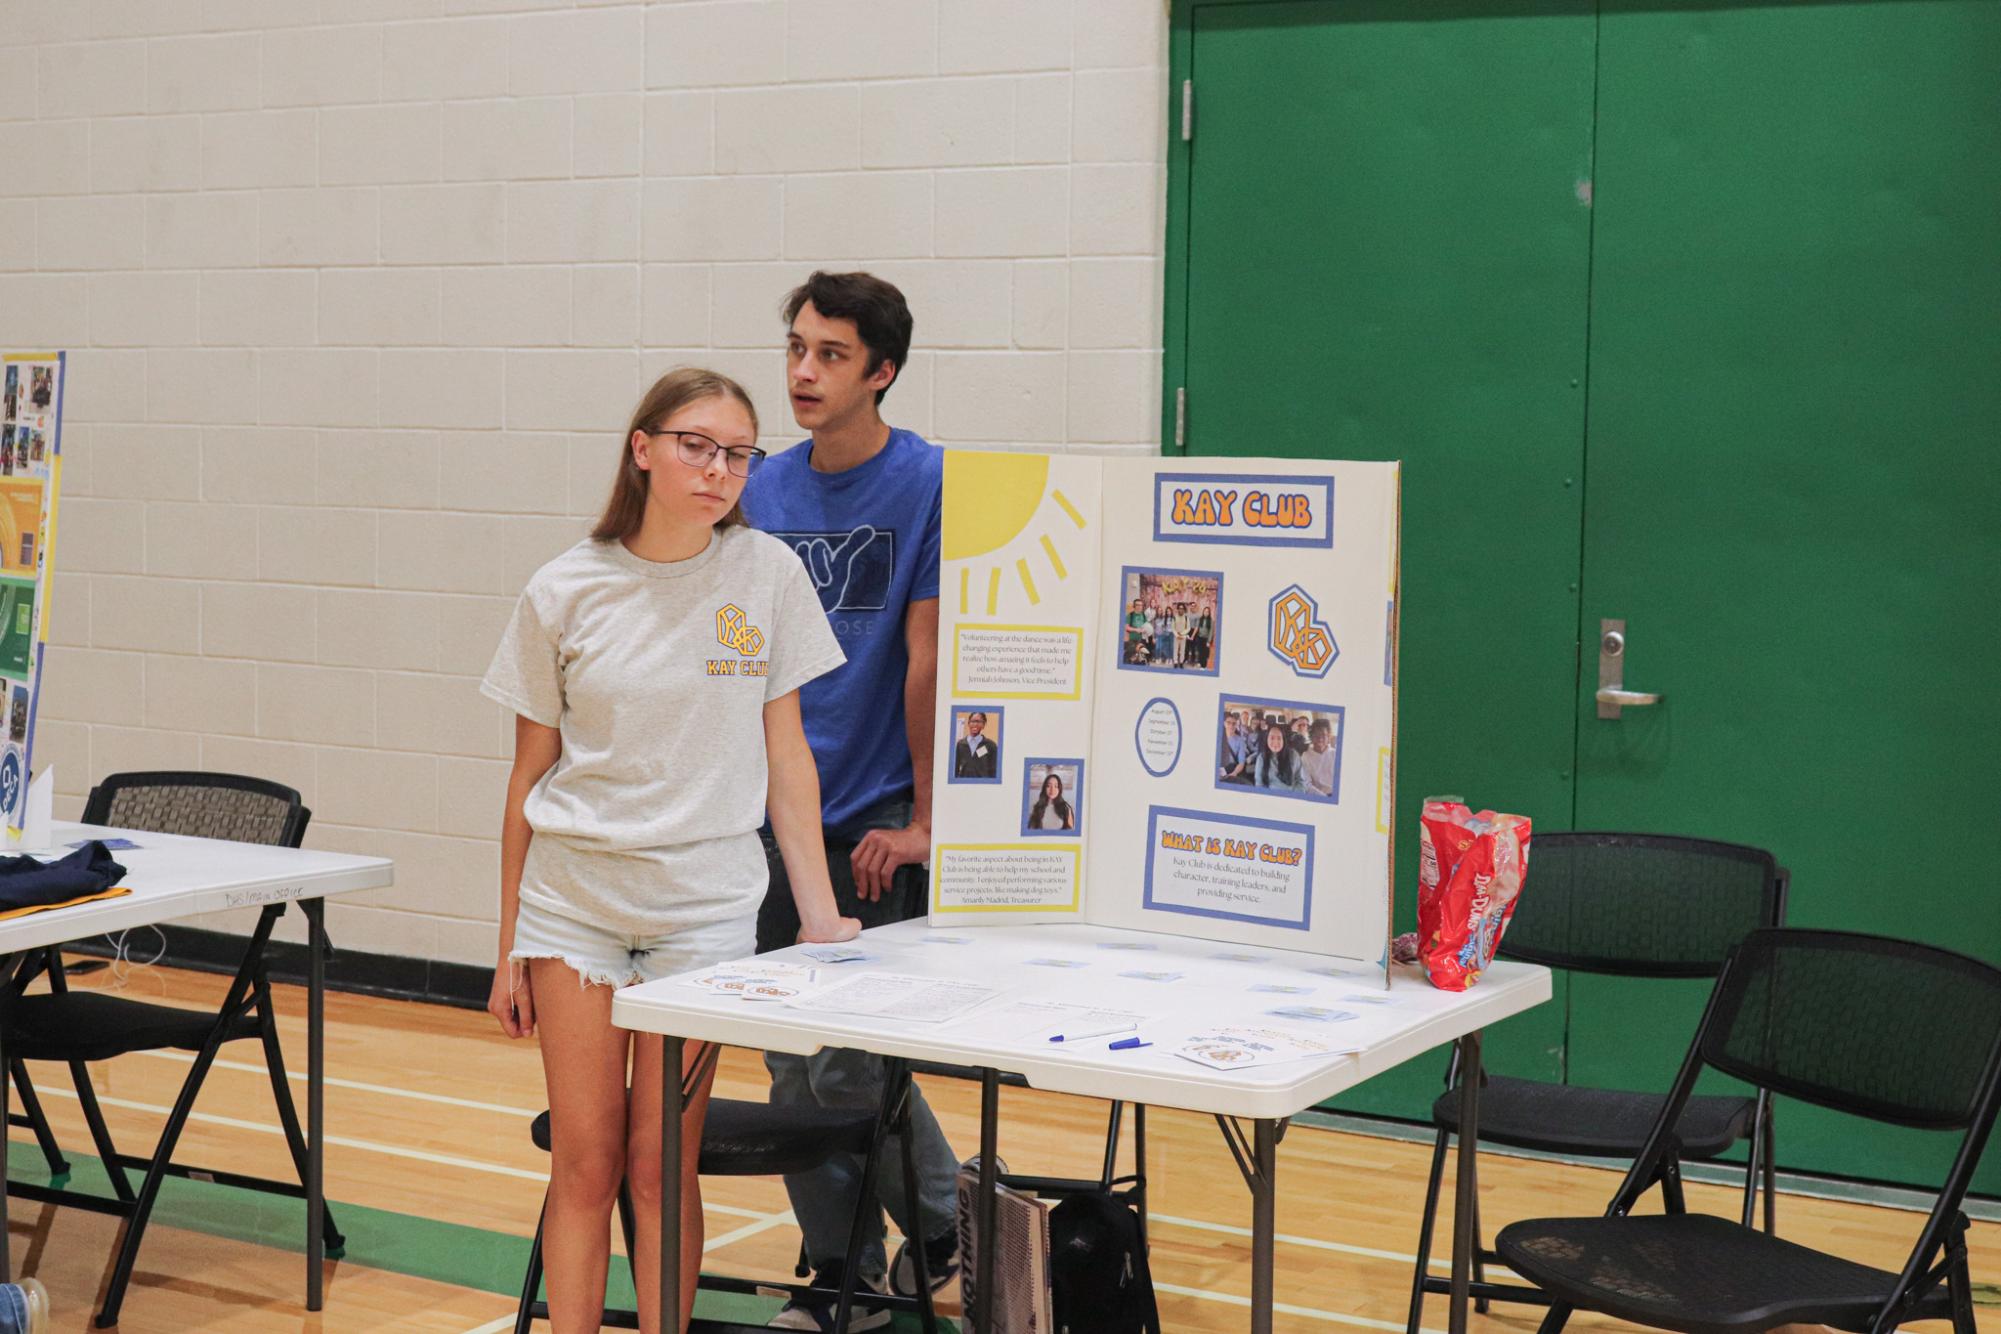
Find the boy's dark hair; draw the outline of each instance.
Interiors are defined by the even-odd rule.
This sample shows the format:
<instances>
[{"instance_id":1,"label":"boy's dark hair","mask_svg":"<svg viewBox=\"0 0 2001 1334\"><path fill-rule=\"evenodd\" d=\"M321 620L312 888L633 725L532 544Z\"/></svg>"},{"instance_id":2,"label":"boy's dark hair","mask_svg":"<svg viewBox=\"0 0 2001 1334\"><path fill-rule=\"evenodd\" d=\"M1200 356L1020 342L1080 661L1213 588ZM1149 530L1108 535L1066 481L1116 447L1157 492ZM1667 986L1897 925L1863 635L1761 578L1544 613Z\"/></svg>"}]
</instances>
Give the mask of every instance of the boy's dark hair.
<instances>
[{"instance_id":1,"label":"boy's dark hair","mask_svg":"<svg viewBox=\"0 0 2001 1334\"><path fill-rule=\"evenodd\" d=\"M901 291L891 283L864 272L835 273L816 271L788 295L781 310L789 327L808 300L825 317L852 320L870 355L864 374L873 374L885 360L893 364L898 376L907 363L914 321ZM880 403L888 389L877 390L875 402Z\"/></svg>"}]
</instances>

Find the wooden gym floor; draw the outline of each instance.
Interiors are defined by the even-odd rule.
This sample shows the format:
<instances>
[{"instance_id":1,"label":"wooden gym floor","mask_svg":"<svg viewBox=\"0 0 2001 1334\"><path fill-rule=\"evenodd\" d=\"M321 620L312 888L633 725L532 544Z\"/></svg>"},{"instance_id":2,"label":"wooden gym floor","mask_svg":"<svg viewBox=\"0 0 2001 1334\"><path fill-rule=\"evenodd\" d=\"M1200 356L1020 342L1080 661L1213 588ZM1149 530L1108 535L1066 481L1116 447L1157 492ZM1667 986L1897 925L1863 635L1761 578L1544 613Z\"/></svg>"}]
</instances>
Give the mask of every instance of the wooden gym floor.
<instances>
[{"instance_id":1,"label":"wooden gym floor","mask_svg":"<svg viewBox=\"0 0 2001 1334\"><path fill-rule=\"evenodd\" d=\"M508 1329L548 1165L529 1140L529 1121L545 1105L535 1045L507 1041L484 1013L337 994L328 998L328 1195L348 1242L345 1258L329 1262L326 1310L303 1312L302 1211L295 1203L194 1182L170 1182L146 1239L119 1328L134 1334L391 1331L492 1334ZM1295 1125L1280 1146L1276 1328L1286 1334L1336 1334L1343 1329L1402 1330L1428 1146ZM1169 1331L1238 1331L1248 1326L1248 1196L1210 1118L1158 1110L1149 1119L1155 1277ZM231 1043L205 1086L177 1159L279 1178L290 1173L256 1043ZM14 1199L10 1226L16 1270L38 1274L49 1288L58 1332L87 1331L108 1271L118 1219ZM778 1180L722 1179L707 1182L710 1269L773 1277L789 1273L798 1239ZM1016 1171L1095 1176L1105 1121L1100 1103L1007 1088L1000 1149ZM1489 1226L1531 1214L1597 1214L1619 1180L1614 1172L1488 1155L1482 1157L1482 1213ZM1779 1214L1783 1235L1877 1266L1898 1267L1922 1216L1893 1208L1782 1195ZM148 1152L188 1065L182 1054L139 1054L94 1067L112 1133L126 1152ZM74 982L182 1004L214 1004L226 978L137 966L120 977L102 970ZM925 1091L955 1148L969 1154L977 1144L977 1085L926 1078ZM31 1070L66 1149L90 1144L64 1069L38 1065ZM1985 1303L2001 1302L2001 1224L1976 1223L1972 1240L1974 1275ZM281 1019L295 1090L303 1104L304 992L279 987ZM754 1053L726 1051L717 1088L725 1096L764 1097L763 1067ZM1477 1334L1528 1334L1540 1313L1529 1307L1499 1307L1471 1323ZM14 1180L46 1180L47 1168L25 1131L16 1130L10 1158ZM1734 1189L1691 1185L1690 1208L1735 1215ZM75 1152L73 1182L104 1184L94 1157ZM1444 1299L1427 1301L1425 1328L1444 1329ZM1982 1306L1981 1328L2001 1334L2001 1308ZM1605 1328L1615 1323L1579 1316L1571 1328Z\"/></svg>"}]
</instances>

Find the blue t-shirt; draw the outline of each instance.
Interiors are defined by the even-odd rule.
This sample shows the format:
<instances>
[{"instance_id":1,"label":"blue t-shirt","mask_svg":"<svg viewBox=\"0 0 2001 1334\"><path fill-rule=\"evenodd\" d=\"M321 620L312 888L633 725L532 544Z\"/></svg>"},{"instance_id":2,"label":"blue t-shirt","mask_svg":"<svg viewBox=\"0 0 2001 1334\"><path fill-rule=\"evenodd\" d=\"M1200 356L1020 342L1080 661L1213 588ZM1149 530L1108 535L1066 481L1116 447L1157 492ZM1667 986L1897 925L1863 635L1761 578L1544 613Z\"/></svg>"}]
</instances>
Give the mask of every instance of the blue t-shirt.
<instances>
[{"instance_id":1,"label":"blue t-shirt","mask_svg":"<svg viewBox=\"0 0 2001 1334\"><path fill-rule=\"evenodd\" d=\"M937 598L944 452L908 430L894 429L884 447L870 460L838 474L813 471L810 439L767 459L746 485L741 504L752 525L785 541L803 560L847 659L847 664L808 683L800 692L805 732L819 772L824 824L831 833L848 834L850 822L890 798L908 799L914 786L903 702L908 660L904 621L910 602Z\"/></svg>"}]
</instances>

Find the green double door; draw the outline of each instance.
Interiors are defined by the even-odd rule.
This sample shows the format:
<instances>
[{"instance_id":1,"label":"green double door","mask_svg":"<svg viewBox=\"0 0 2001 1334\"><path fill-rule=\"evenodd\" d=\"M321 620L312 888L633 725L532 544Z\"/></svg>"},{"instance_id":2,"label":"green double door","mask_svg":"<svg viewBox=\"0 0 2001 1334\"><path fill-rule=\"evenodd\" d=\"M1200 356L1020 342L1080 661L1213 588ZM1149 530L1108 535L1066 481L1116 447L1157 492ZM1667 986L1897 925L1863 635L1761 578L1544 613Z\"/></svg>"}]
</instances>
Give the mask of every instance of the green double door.
<instances>
[{"instance_id":1,"label":"green double door","mask_svg":"<svg viewBox=\"0 0 2001 1334\"><path fill-rule=\"evenodd\" d=\"M1193 134L1171 160L1167 387L1186 387L1185 449L1196 453L1402 459L1405 465L1398 888L1402 921L1413 916L1416 805L1430 791L1532 815L1540 827L1686 832L1769 847L1793 873L1790 921L1921 938L2001 963L1989 793L2001 742L1990 678L2001 655L2001 6L1986 0L1670 5L1653 0L1198 0L1175 11L1173 80L1193 80ZM1515 1072L1630 1088L1664 1088L1692 1032L1707 985L1577 977L1563 980L1553 1003L1495 1032L1491 1060ZM1935 1184L1946 1145L1782 1103L1779 1158L1790 1169ZM1601 626L1625 622L1624 684L1663 699L1602 720L1596 702ZM1428 1062L1360 1089L1344 1106L1418 1117L1442 1072ZM1975 1188L2001 1192L2001 1155L1991 1155Z\"/></svg>"}]
</instances>

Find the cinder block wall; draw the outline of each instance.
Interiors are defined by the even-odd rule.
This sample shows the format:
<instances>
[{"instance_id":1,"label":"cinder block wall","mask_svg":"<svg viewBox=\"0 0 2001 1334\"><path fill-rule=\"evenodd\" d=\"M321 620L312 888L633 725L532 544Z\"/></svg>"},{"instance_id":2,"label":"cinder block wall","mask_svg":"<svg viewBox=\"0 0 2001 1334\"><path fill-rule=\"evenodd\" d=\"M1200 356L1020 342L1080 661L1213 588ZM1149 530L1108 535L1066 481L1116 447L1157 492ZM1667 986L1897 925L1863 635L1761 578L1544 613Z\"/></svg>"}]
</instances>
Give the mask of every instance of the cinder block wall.
<instances>
[{"instance_id":1,"label":"cinder block wall","mask_svg":"<svg viewBox=\"0 0 2001 1334\"><path fill-rule=\"evenodd\" d=\"M732 0L637 4L510 0L0 0L0 348L71 351L53 631L37 756L58 766L60 815L75 816L93 776L121 769L203 767L261 774L298 786L315 812L311 844L394 856L399 886L330 904L330 928L345 948L476 964L494 959L499 812L512 722L474 690L517 591L534 567L576 539L603 497L624 419L643 384L672 364L707 362L742 377L758 397L770 445L790 442L776 303L814 265L864 265L904 285L917 314L917 352L884 406L891 419L949 444L1145 453L1158 449L1166 83L1166 0Z\"/></svg>"}]
</instances>

